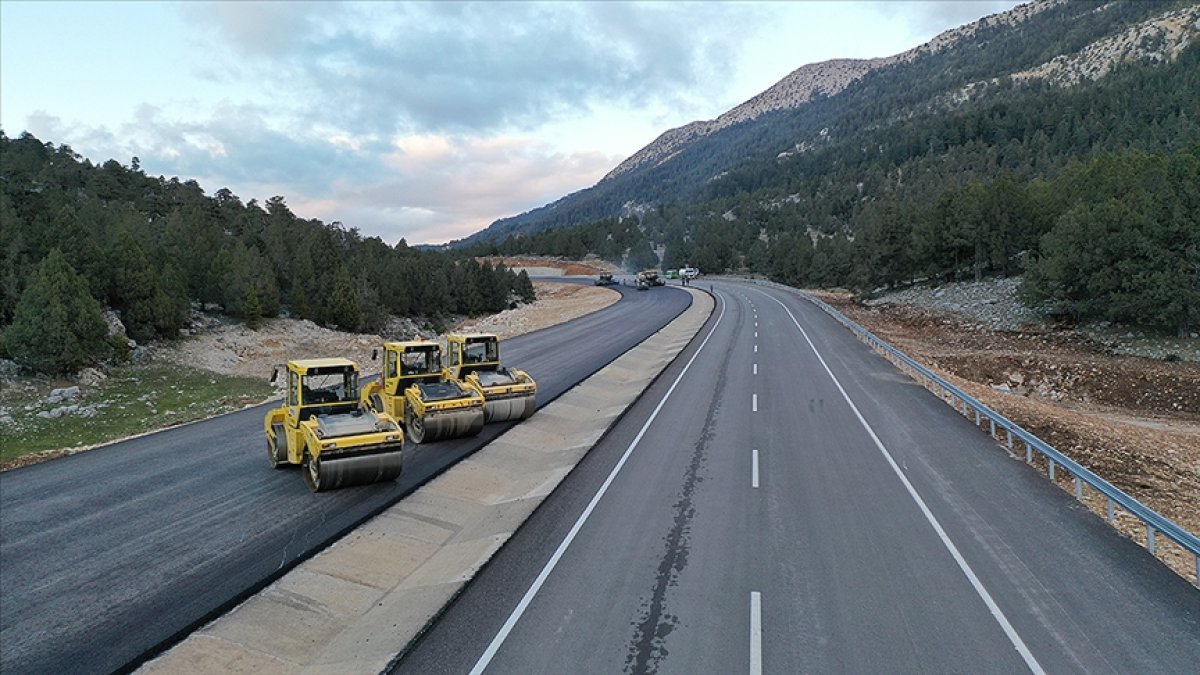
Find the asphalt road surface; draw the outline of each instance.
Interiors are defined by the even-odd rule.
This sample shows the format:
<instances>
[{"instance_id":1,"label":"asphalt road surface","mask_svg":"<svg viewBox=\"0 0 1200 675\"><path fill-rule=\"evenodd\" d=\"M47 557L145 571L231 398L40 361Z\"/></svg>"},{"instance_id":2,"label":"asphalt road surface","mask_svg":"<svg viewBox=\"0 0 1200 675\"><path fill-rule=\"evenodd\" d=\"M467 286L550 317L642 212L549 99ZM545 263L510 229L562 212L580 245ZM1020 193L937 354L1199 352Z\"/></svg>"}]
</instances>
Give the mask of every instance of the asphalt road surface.
<instances>
[{"instance_id":1,"label":"asphalt road surface","mask_svg":"<svg viewBox=\"0 0 1200 675\"><path fill-rule=\"evenodd\" d=\"M718 309L702 332L396 665L398 673L700 673L911 672L1195 673L1200 663L1200 592L1108 526L859 342L821 311L789 292L748 284L717 281Z\"/></svg>"},{"instance_id":2,"label":"asphalt road surface","mask_svg":"<svg viewBox=\"0 0 1200 675\"><path fill-rule=\"evenodd\" d=\"M129 669L281 575L285 571L501 433L512 424L489 424L479 437L409 447L403 475L396 482L311 494L297 469L274 471L267 464L262 421L269 404L72 456L0 474L0 673L102 673ZM539 382L539 405L550 401L668 323L690 304L690 295L672 288L639 293L620 286L622 301L586 317L503 342L503 360L528 372Z\"/></svg>"}]
</instances>

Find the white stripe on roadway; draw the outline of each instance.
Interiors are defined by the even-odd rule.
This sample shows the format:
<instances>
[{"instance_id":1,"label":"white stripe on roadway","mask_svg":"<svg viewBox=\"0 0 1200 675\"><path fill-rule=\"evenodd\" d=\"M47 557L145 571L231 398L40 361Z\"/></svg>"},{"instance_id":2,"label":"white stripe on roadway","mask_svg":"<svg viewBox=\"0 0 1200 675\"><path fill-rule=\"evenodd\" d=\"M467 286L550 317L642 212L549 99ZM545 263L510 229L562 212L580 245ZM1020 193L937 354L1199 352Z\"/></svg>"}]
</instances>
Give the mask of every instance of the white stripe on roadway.
<instances>
[{"instance_id":1,"label":"white stripe on roadway","mask_svg":"<svg viewBox=\"0 0 1200 675\"><path fill-rule=\"evenodd\" d=\"M761 635L762 631L761 624L761 593L757 592L751 592L750 603L750 660L749 669L750 675L762 675Z\"/></svg>"},{"instance_id":2,"label":"white stripe on roadway","mask_svg":"<svg viewBox=\"0 0 1200 675\"><path fill-rule=\"evenodd\" d=\"M612 483L663 407L719 326L725 312L725 302L721 297L721 311L713 327L676 378L579 517L496 635L470 671L471 675L478 675L483 673L515 625L529 605Z\"/></svg>"},{"instance_id":3,"label":"white stripe on roadway","mask_svg":"<svg viewBox=\"0 0 1200 675\"><path fill-rule=\"evenodd\" d=\"M757 375L757 363L754 363L753 366L753 374L756 375Z\"/></svg>"},{"instance_id":4,"label":"white stripe on roadway","mask_svg":"<svg viewBox=\"0 0 1200 675\"><path fill-rule=\"evenodd\" d=\"M752 452L752 488L759 488L759 457L758 450L754 449Z\"/></svg>"},{"instance_id":5,"label":"white stripe on roadway","mask_svg":"<svg viewBox=\"0 0 1200 675\"><path fill-rule=\"evenodd\" d=\"M752 394L752 411L757 413L758 409L758 403L757 394Z\"/></svg>"},{"instance_id":6,"label":"white stripe on roadway","mask_svg":"<svg viewBox=\"0 0 1200 675\"><path fill-rule=\"evenodd\" d=\"M1030 671L1038 675L1044 675L1045 671L988 592L934 515L895 461L893 457L870 426L831 370L803 328L789 309L780 301L772 296L767 295L785 310L804 338L854 414L905 487L958 565L1025 662Z\"/></svg>"},{"instance_id":7,"label":"white stripe on roadway","mask_svg":"<svg viewBox=\"0 0 1200 675\"><path fill-rule=\"evenodd\" d=\"M758 348L757 343L754 347L754 353L756 353L758 352Z\"/></svg>"}]
</instances>

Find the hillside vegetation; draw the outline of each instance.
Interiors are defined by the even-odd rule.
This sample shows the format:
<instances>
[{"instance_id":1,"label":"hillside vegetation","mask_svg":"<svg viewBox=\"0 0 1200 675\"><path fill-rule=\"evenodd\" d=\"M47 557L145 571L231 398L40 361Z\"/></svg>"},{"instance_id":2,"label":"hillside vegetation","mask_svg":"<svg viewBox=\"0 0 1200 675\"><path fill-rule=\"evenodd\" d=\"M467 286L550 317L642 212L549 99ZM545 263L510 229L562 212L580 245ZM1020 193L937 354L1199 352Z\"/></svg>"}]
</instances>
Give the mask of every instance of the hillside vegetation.
<instances>
[{"instance_id":1,"label":"hillside vegetation","mask_svg":"<svg viewBox=\"0 0 1200 675\"><path fill-rule=\"evenodd\" d=\"M1183 331L1200 324L1200 104L1200 47L1193 38L1199 21L1196 3L1164 2L1048 3L1019 22L983 21L940 47L868 72L832 96L815 96L795 108L773 110L698 138L661 161L646 162L542 209L503 221L462 243L475 253L574 255L587 251L637 267L645 264L647 250L663 248L662 266L758 272L785 283L871 291L920 279L958 279L1029 271L1023 294L1028 301L1065 318L1126 321Z\"/></svg>"},{"instance_id":2,"label":"hillside vegetation","mask_svg":"<svg viewBox=\"0 0 1200 675\"><path fill-rule=\"evenodd\" d=\"M350 331L377 331L390 315L409 316L479 315L506 308L514 294L530 302L535 295L528 276L452 254L414 250L401 240L395 247L334 223L299 218L289 210L283 197L244 203L226 188L208 197L195 181L146 176L135 157L127 167L112 159L96 166L64 145L57 147L26 134L14 140L0 132L0 355L8 355L27 367L50 373L68 372L101 359L118 358L129 348L123 339L111 339L101 312L104 306L116 310L130 338L139 341L175 336L188 319L192 302L220 307L251 325L281 312Z\"/></svg>"}]
</instances>

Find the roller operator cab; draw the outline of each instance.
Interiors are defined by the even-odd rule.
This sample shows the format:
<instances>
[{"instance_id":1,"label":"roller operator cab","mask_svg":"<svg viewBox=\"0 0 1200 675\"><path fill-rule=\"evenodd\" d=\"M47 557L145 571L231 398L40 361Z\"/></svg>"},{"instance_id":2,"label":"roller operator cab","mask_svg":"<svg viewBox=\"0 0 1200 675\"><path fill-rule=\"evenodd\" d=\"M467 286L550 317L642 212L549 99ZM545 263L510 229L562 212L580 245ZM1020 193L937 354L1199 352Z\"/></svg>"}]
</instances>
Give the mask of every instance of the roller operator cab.
<instances>
[{"instance_id":1,"label":"roller operator cab","mask_svg":"<svg viewBox=\"0 0 1200 675\"><path fill-rule=\"evenodd\" d=\"M395 479L402 471L403 432L393 417L385 412L370 410L361 404L359 396L359 367L352 361L340 357L291 361L286 364L286 388L283 405L268 412L264 422L269 462L274 469L296 464L304 467L305 482L313 492ZM272 376L274 382L281 373L278 366Z\"/></svg>"},{"instance_id":2,"label":"roller operator cab","mask_svg":"<svg viewBox=\"0 0 1200 675\"><path fill-rule=\"evenodd\" d=\"M448 353L444 376L446 380L455 380L480 393L485 401L485 422L498 422L529 418L536 409L536 394L537 386L533 378L523 371L503 366L500 357L498 337L492 334L452 334L447 336Z\"/></svg>"},{"instance_id":3,"label":"roller operator cab","mask_svg":"<svg viewBox=\"0 0 1200 675\"><path fill-rule=\"evenodd\" d=\"M382 377L368 384L363 388L360 398L367 409L385 413L403 424L410 440L416 443L431 442L442 439L477 435L484 426L484 396L456 380L444 379L441 348L438 343L426 341L387 342L383 346Z\"/></svg>"}]
</instances>

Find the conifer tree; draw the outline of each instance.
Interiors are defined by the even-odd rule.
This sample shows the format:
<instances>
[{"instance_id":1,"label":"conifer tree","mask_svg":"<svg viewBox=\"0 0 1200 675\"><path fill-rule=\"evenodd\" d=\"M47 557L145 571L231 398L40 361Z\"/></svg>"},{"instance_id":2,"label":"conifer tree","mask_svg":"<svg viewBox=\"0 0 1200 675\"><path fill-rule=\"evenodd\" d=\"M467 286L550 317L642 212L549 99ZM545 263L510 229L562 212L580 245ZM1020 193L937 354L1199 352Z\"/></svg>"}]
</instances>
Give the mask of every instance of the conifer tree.
<instances>
[{"instance_id":1,"label":"conifer tree","mask_svg":"<svg viewBox=\"0 0 1200 675\"><path fill-rule=\"evenodd\" d=\"M18 363L35 370L53 374L68 373L107 356L107 329L99 304L90 293L86 280L73 269L59 250L54 248L40 264L31 282L16 305L13 323L4 334L7 350Z\"/></svg>"}]
</instances>

